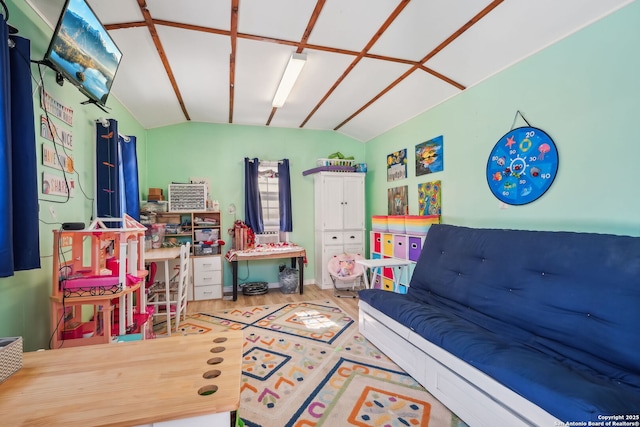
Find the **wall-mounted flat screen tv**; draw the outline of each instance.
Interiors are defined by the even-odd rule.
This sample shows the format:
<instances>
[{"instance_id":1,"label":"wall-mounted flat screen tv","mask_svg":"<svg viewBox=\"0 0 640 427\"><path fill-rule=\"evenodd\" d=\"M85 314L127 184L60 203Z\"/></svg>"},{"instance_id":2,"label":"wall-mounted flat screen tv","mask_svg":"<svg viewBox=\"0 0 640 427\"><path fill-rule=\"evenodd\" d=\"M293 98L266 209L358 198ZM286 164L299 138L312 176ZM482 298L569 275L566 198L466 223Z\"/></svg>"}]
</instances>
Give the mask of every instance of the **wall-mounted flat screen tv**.
<instances>
[{"instance_id":1,"label":"wall-mounted flat screen tv","mask_svg":"<svg viewBox=\"0 0 640 427\"><path fill-rule=\"evenodd\" d=\"M89 98L89 102L105 105L122 56L121 52L112 39L89 5L83 0L66 0L48 49L43 62L55 69Z\"/></svg>"}]
</instances>

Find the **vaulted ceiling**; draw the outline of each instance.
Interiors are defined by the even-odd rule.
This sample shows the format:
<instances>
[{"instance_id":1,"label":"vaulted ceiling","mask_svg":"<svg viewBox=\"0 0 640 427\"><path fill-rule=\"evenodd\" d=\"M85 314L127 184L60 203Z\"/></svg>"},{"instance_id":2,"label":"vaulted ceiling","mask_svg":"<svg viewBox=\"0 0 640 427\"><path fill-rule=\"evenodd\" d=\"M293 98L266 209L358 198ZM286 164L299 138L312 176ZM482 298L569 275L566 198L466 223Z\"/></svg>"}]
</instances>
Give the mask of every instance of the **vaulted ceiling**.
<instances>
[{"instance_id":1,"label":"vaulted ceiling","mask_svg":"<svg viewBox=\"0 0 640 427\"><path fill-rule=\"evenodd\" d=\"M146 129L189 121L295 128L334 130L361 141L367 141L425 111L511 65L635 0L188 0L87 0L124 55L111 92ZM288 60L293 52L306 53L307 62L285 105L274 109L271 102ZM65 0L26 0L51 27L55 27Z\"/></svg>"}]
</instances>

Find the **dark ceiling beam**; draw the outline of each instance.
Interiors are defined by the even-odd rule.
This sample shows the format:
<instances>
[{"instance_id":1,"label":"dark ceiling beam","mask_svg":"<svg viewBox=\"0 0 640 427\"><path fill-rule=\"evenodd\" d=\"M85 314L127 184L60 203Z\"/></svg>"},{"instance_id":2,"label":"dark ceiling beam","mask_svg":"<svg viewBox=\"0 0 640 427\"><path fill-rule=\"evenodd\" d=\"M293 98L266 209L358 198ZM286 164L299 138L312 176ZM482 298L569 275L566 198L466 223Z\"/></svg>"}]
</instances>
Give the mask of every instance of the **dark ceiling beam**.
<instances>
[{"instance_id":1,"label":"dark ceiling beam","mask_svg":"<svg viewBox=\"0 0 640 427\"><path fill-rule=\"evenodd\" d=\"M176 81L162 44L156 30L155 25L146 4L146 0L137 0L141 12L144 18L147 27L166 72L183 113L187 121L191 120Z\"/></svg>"},{"instance_id":2,"label":"dark ceiling beam","mask_svg":"<svg viewBox=\"0 0 640 427\"><path fill-rule=\"evenodd\" d=\"M236 62L237 40L238 15L239 11L239 0L231 0L230 35L231 48L230 59L229 94L229 123L233 123L234 100L235 90L235 76Z\"/></svg>"},{"instance_id":3,"label":"dark ceiling beam","mask_svg":"<svg viewBox=\"0 0 640 427\"><path fill-rule=\"evenodd\" d=\"M370 106L414 72L419 69L427 72L439 78L445 77L438 73L424 66L425 63L432 58L439 52L451 43L488 14L505 0L494 0L481 11L430 52L421 60L419 64L413 66L393 82L346 119L333 129L337 131L343 126ZM450 79L446 78L447 82L459 88L463 86Z\"/></svg>"}]
</instances>

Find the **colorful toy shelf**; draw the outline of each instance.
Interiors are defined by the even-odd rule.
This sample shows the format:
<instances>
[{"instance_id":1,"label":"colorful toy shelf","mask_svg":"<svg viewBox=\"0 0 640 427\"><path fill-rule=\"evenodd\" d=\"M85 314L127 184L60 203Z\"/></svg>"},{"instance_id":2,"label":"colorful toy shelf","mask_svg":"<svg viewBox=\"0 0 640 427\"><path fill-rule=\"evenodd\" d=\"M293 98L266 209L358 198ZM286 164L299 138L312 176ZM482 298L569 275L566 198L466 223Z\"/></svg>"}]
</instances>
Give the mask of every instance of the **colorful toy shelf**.
<instances>
[{"instance_id":1,"label":"colorful toy shelf","mask_svg":"<svg viewBox=\"0 0 640 427\"><path fill-rule=\"evenodd\" d=\"M121 336L143 329L148 317L144 311L144 279L147 274L143 259L145 227L126 214L124 218L105 218L96 220L85 230L54 230L52 290L50 298L52 339L51 348L67 347L110 342ZM122 224L120 228L107 228L105 222ZM114 334L111 325L119 325ZM92 313L87 312L87 307L91 307Z\"/></svg>"}]
</instances>

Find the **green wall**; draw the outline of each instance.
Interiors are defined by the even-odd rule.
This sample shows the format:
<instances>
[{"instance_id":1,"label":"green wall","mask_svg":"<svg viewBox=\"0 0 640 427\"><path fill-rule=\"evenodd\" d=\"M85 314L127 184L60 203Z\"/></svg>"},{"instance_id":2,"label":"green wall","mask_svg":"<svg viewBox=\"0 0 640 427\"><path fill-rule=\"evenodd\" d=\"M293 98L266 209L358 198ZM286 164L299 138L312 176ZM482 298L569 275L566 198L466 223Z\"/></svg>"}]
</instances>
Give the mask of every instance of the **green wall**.
<instances>
[{"instance_id":1,"label":"green wall","mask_svg":"<svg viewBox=\"0 0 640 427\"><path fill-rule=\"evenodd\" d=\"M630 5L471 88L366 144L366 160L371 172L367 174L367 195L368 215L387 215L387 188L409 185L410 214L418 214L417 184L434 180L442 181L442 219L444 223L479 227L606 232L617 234L640 235L640 200L637 196L640 182L637 174L640 151L635 125L640 109L640 1ZM495 143L511 129L515 114L518 109L532 126L544 129L553 139L559 152L559 170L553 185L539 200L527 205L503 208L490 191L485 178L487 159ZM415 145L440 135L444 136L444 171L416 177L413 156L409 162L409 179L387 183L385 166L386 154L405 148L412 157ZM515 126L527 126L520 117Z\"/></svg>"},{"instance_id":2,"label":"green wall","mask_svg":"<svg viewBox=\"0 0 640 427\"><path fill-rule=\"evenodd\" d=\"M364 161L364 144L334 132L297 129L285 129L235 125L195 123L188 123L148 130L149 143L147 157L149 187L161 187L167 195L167 185L172 182L189 182L190 177L209 178L211 185L211 198L220 202L223 230L221 238L226 242L223 253L232 248L232 242L226 230L232 227L235 220L244 220L244 168L243 161L245 157L269 160L290 159L293 220L294 231L290 234L290 240L307 248L307 265L305 272L305 282L312 282L315 269L313 253L314 239L314 218L313 175L303 176L303 171L314 168L318 158L325 158L331 153L339 151L346 155L353 155L357 161ZM239 262L239 281L266 281L270 283L278 282L278 264L287 260ZM224 282L228 292L233 282L229 264L225 263ZM228 207L233 203L236 207L236 215L228 215ZM143 190L145 197L147 189Z\"/></svg>"},{"instance_id":3,"label":"green wall","mask_svg":"<svg viewBox=\"0 0 640 427\"><path fill-rule=\"evenodd\" d=\"M119 133L136 136L140 167L141 186L146 186L146 164L143 159L146 148L146 132L115 98L111 97L107 105L111 112L107 114L92 105L80 105L86 98L67 81L62 87L56 84L54 71L42 66L45 89L56 99L74 110L72 127L55 118L49 117L56 126L73 132L73 149L68 153L73 157L76 173L70 175L76 182L75 196L66 201L66 197L39 194L40 243L41 269L18 272L11 278L0 278L0 336L23 336L25 350L47 348L50 336L49 313L49 297L51 290L53 239L52 230L59 228L62 222L83 222L88 225L92 220L94 189L94 168L95 120L100 117L116 118L119 123ZM9 1L10 23L19 29L18 35L31 40L31 60L43 59L52 31L24 1ZM37 65L32 65L32 86L34 90L34 103L38 172L38 184L40 188L42 171L61 176L61 172L42 165L41 156L43 143L51 148L53 143L39 136L40 116L45 113L40 107L39 91L40 77ZM54 209L55 219L50 212L50 207Z\"/></svg>"},{"instance_id":4,"label":"green wall","mask_svg":"<svg viewBox=\"0 0 640 427\"><path fill-rule=\"evenodd\" d=\"M90 222L92 213L94 120L102 115L118 119L121 133L137 136L142 197L148 187L166 188L169 182L185 182L191 177L210 177L214 199L220 200L225 229L231 226L235 218L244 219L242 158L290 159L292 171L294 230L290 238L308 248L306 278L313 278L313 177L302 177L302 172L315 166L315 160L338 150L367 162L367 214L386 214L387 188L408 184L410 191L410 214L417 214L417 183L441 179L443 186L443 222L478 227L589 231L640 235L637 165L640 154L640 145L636 141L634 119L640 111L640 85L637 71L640 67L640 4L636 2L475 86L406 123L365 144L333 132L214 124L188 123L145 131L114 97L109 100L110 115L93 107L79 105L85 99L68 83L63 87L56 86L52 71L45 71L44 84L52 95L74 109L74 157L78 180L88 197L79 192L67 203L40 202L42 269L18 273L12 278L0 279L0 336L23 335L26 351L49 346L49 297L51 282L52 231L62 222L77 221ZM528 205L503 209L488 189L485 176L486 159L497 140L510 129L517 110L521 111L532 126L544 129L556 141L561 165L554 184L542 198ZM444 171L416 178L413 163L409 165L409 178L392 183L386 183L386 154L406 147L410 154L415 145L439 135L444 135ZM9 0L11 23L32 41L32 58L41 59L52 32L24 2ZM277 281L276 262L257 262L239 267L241 279ZM34 96L37 130L41 113L37 92ZM238 208L235 217L226 212L232 202ZM37 136L39 165L43 139ZM224 284L229 285L232 279L227 266ZM32 67L35 90L38 79L37 68ZM55 221L48 210L51 205L57 211Z\"/></svg>"}]
</instances>

